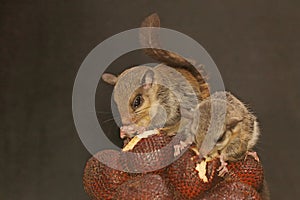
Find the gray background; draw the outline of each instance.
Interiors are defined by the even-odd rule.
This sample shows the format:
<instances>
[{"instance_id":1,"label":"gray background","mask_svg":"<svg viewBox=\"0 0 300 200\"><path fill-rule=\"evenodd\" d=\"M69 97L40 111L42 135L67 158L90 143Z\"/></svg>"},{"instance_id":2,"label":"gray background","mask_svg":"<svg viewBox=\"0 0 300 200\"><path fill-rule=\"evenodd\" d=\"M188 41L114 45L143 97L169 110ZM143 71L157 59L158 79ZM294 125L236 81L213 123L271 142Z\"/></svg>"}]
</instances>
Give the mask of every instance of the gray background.
<instances>
[{"instance_id":1,"label":"gray background","mask_svg":"<svg viewBox=\"0 0 300 200\"><path fill-rule=\"evenodd\" d=\"M300 1L291 1L230 0L224 1L152 1L136 0L132 1L96 0L89 1L79 0L46 0L42 1L0 0L0 48L1 90L0 125L1 129L0 148L0 199L10 200L25 199L88 199L82 188L82 172L86 161L90 156L81 142L74 127L71 110L71 98L73 82L77 71L84 58L96 45L110 36L130 28L138 27L142 19L152 12L157 12L161 17L163 26L180 31L192 37L205 47L216 63L223 77L226 87L251 106L260 119L262 130L262 134L258 148L270 187L273 199L296 199L300 193L298 180L300 179L299 167L300 113L300 101L299 80L300 76L299 55L300 16L299 11ZM137 52L121 58L112 64L110 71L118 73L126 67L145 62L145 57ZM100 84L97 96L97 109L104 112L109 111L109 97L112 87ZM117 139L115 126L104 123L111 138Z\"/></svg>"}]
</instances>

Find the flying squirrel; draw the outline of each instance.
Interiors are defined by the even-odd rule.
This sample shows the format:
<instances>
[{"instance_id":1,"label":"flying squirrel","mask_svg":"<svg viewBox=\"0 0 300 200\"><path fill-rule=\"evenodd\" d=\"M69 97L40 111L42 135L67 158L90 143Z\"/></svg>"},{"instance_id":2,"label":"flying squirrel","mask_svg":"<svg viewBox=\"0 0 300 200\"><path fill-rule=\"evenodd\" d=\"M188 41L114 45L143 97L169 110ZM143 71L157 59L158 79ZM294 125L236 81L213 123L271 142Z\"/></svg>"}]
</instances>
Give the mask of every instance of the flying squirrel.
<instances>
[{"instance_id":1,"label":"flying squirrel","mask_svg":"<svg viewBox=\"0 0 300 200\"><path fill-rule=\"evenodd\" d=\"M197 145L197 149L202 156L208 159L212 159L216 157L220 158L221 164L219 171L219 175L222 176L226 174L227 170L226 166L228 161L236 161L245 158L245 155L252 155L258 162L259 159L256 153L251 150L257 142L260 132L257 119L242 102L229 92L216 92L209 97L198 104L197 108L198 112L195 113L194 119L198 119L193 122L191 130L195 135L195 142ZM214 137L216 132L222 133L218 137ZM216 124L211 124L213 120Z\"/></svg>"},{"instance_id":2,"label":"flying squirrel","mask_svg":"<svg viewBox=\"0 0 300 200\"><path fill-rule=\"evenodd\" d=\"M181 123L184 119L191 122L187 124L191 127L185 132L186 138L180 145L175 147L175 154L179 154L182 149L188 144L195 143L200 156L207 158L219 157L222 164L219 170L221 175L226 174L226 161L233 161L241 159L248 153L258 159L256 155L250 151L257 141L259 134L258 122L256 118L241 101L228 92L217 92L210 95L209 88L206 79L191 62L175 53L168 51L159 48L160 44L154 32L142 30L140 33L140 41L142 45L146 45L151 48L144 49L145 53L161 63L154 67L138 66L127 69L118 76L107 73L102 74L102 79L106 82L114 86L113 98L117 105L121 117L122 125L120 129L120 138L131 138L147 130L158 129L171 136L176 134ZM143 21L141 27L160 27L160 20L157 14L152 14ZM219 128L209 135L207 134L212 116L215 116ZM225 112L212 114L225 104ZM215 109L212 113L211 104L215 105ZM226 97L221 99L221 94Z\"/></svg>"},{"instance_id":3,"label":"flying squirrel","mask_svg":"<svg viewBox=\"0 0 300 200\"><path fill-rule=\"evenodd\" d=\"M117 105L121 117L122 125L120 135L121 138L132 137L143 132L151 126L151 128L159 128L168 135L174 135L179 126L183 114L190 115L189 111L196 108L197 104L202 100L209 96L209 89L204 77L200 73L191 63L182 57L175 53L161 49L155 31L140 30L140 42L143 46L152 47L144 49L145 53L161 63L154 67L142 66L138 66L127 69L118 76L107 73L102 74L102 79L106 82L114 86L113 98ZM141 27L160 27L160 20L157 14L152 14L142 22Z\"/></svg>"}]
</instances>

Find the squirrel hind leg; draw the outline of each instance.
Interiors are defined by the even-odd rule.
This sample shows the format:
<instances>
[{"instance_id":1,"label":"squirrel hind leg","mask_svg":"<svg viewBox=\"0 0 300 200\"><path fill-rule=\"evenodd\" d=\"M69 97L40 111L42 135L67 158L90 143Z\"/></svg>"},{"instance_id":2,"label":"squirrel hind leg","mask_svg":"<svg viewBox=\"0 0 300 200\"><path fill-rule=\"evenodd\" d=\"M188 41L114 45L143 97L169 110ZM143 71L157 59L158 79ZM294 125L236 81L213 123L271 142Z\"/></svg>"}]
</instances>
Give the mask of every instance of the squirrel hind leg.
<instances>
[{"instance_id":1,"label":"squirrel hind leg","mask_svg":"<svg viewBox=\"0 0 300 200\"><path fill-rule=\"evenodd\" d=\"M227 165L229 164L227 163L222 155L220 155L219 160L220 158L221 165L218 169L219 173L218 175L221 177L225 176L225 175L228 171Z\"/></svg>"},{"instance_id":2,"label":"squirrel hind leg","mask_svg":"<svg viewBox=\"0 0 300 200\"><path fill-rule=\"evenodd\" d=\"M174 145L174 157L176 157L182 154L184 150L192 144L194 143L194 138L191 134L187 134L185 139L183 140L181 140L180 139L179 144Z\"/></svg>"},{"instance_id":3,"label":"squirrel hind leg","mask_svg":"<svg viewBox=\"0 0 300 200\"><path fill-rule=\"evenodd\" d=\"M253 151L248 151L246 152L245 161L247 158L247 156L251 156L258 162L260 162L260 160L258 156L257 152Z\"/></svg>"}]
</instances>

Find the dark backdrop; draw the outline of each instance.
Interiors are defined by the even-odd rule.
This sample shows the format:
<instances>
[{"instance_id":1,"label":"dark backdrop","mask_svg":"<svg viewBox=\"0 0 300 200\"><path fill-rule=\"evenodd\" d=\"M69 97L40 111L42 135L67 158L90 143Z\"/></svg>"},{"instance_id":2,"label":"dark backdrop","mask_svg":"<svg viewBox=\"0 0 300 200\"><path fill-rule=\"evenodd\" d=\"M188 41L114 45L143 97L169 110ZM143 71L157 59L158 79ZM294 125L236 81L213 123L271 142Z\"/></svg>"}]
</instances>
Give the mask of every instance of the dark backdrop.
<instances>
[{"instance_id":1,"label":"dark backdrop","mask_svg":"<svg viewBox=\"0 0 300 200\"><path fill-rule=\"evenodd\" d=\"M192 37L205 47L217 64L222 75L227 89L233 92L251 106L260 119L262 130L262 134L258 148L263 163L273 199L295 199L300 195L299 184L300 177L299 168L300 114L299 67L300 1L229 0L225 1L156 1L134 0L130 1L98 0L46 0L42 1L0 0L0 50L1 88L0 189L0 199L14 200L41 199L47 200L60 199L88 199L82 188L82 172L86 161L90 156L78 137L72 120L71 99L73 82L78 69L85 56L98 44L110 36L130 28L138 27L142 19L152 12L157 12L161 17L163 26L180 31ZM127 57L113 67L117 73L124 67L144 62L139 53L137 58ZM104 97L110 95L111 86L99 86ZM101 98L97 98L98 109L108 109L107 100L101 102Z\"/></svg>"}]
</instances>

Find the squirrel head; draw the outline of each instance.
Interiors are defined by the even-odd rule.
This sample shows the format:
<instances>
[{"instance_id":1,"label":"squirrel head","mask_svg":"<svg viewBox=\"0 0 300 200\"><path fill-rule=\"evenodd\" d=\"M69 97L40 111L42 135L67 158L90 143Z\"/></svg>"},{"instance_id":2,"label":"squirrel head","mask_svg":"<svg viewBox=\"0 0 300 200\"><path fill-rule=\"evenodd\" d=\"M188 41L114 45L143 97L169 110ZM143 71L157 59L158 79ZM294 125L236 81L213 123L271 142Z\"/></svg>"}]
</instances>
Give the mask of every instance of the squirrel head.
<instances>
[{"instance_id":1,"label":"squirrel head","mask_svg":"<svg viewBox=\"0 0 300 200\"><path fill-rule=\"evenodd\" d=\"M117 77L111 74L103 74L102 79L108 83L114 85L113 99L117 105L123 126L123 128L127 126L127 136L130 137L140 133L136 130L142 127L146 129L162 128L168 134L174 134L176 131L181 120L181 113L182 109L189 110L197 105L198 99L189 81L179 72L173 68L163 64L160 64L154 67L138 66L126 70Z\"/></svg>"},{"instance_id":2,"label":"squirrel head","mask_svg":"<svg viewBox=\"0 0 300 200\"><path fill-rule=\"evenodd\" d=\"M156 126L162 126L166 118L166 113L160 103L157 93L162 90L162 86L156 83L155 80L156 75L154 70L150 67L144 66L138 66L126 70L117 77L116 75L104 73L102 76L102 79L109 84L114 85L113 98L117 105L118 109L121 119L123 127L130 127L127 131L126 136L131 137L137 134L141 127L147 128L151 127L159 128Z\"/></svg>"}]
</instances>

